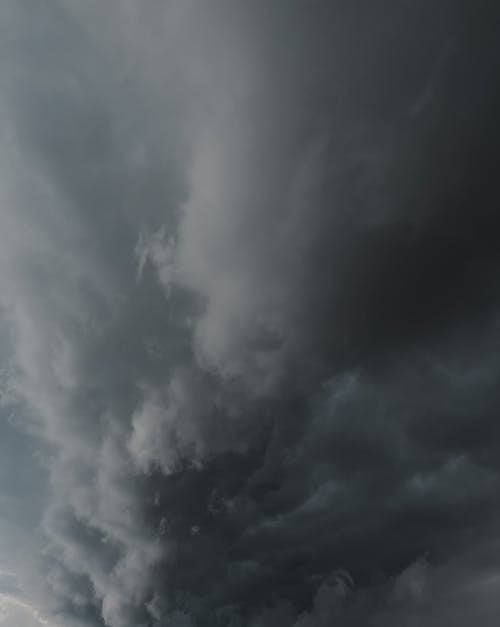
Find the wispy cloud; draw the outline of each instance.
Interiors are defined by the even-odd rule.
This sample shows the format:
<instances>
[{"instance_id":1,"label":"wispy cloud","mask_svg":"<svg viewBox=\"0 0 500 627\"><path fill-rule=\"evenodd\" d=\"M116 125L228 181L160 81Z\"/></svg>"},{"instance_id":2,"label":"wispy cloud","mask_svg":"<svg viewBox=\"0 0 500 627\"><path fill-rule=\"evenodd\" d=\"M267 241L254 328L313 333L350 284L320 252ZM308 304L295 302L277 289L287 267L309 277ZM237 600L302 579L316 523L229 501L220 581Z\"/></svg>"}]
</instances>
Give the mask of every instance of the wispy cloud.
<instances>
[{"instance_id":1,"label":"wispy cloud","mask_svg":"<svg viewBox=\"0 0 500 627\"><path fill-rule=\"evenodd\" d=\"M500 12L490 1L386 2L383 13L373 2L204 2L7 0L0 8L0 277L2 416L0 447L0 500L1 604L5 624L210 627L316 627L338 625L494 625L497 617L499 448L498 204L495 172L498 154L497 24Z\"/></svg>"}]
</instances>

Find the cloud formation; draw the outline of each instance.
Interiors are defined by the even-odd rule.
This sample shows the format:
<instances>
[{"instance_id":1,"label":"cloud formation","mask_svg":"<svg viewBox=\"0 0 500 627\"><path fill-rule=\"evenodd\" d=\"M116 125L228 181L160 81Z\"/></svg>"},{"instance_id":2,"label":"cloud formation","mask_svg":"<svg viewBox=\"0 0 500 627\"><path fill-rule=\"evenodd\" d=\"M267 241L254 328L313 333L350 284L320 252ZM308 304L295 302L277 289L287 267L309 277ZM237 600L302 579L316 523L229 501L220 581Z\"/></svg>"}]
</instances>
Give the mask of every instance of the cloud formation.
<instances>
[{"instance_id":1,"label":"cloud formation","mask_svg":"<svg viewBox=\"0 0 500 627\"><path fill-rule=\"evenodd\" d=\"M0 305L6 342L1 398L23 430L37 442L48 485L41 528L31 539L38 547L34 564L15 573L32 603L56 623L114 627L288 627L493 625L498 612L499 412L498 194L495 174L499 148L497 67L499 8L491 1L386 2L383 13L373 2L155 1L9 0L2 5L1 118Z\"/></svg>"}]
</instances>

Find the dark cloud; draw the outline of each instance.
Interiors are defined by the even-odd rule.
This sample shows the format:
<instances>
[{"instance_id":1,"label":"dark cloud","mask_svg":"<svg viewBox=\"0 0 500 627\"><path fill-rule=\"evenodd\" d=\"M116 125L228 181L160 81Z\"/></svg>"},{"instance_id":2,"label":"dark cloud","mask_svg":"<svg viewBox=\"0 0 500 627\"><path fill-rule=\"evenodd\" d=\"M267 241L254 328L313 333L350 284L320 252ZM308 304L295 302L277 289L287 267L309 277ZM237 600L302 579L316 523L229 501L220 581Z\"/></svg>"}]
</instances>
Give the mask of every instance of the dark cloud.
<instances>
[{"instance_id":1,"label":"dark cloud","mask_svg":"<svg viewBox=\"0 0 500 627\"><path fill-rule=\"evenodd\" d=\"M50 487L37 489L30 464L10 459L3 493L23 492L33 508L5 496L11 523L45 503L41 530L32 533L36 566L19 567L16 580L55 624L199 627L287 627L493 624L498 610L499 429L498 232L496 173L499 141L496 114L500 100L497 82L499 10L494 2L387 2L383 10L369 2L171 2L21 1L0 8L2 39L2 181L0 301L10 340L5 359L3 398L35 443Z\"/></svg>"}]
</instances>

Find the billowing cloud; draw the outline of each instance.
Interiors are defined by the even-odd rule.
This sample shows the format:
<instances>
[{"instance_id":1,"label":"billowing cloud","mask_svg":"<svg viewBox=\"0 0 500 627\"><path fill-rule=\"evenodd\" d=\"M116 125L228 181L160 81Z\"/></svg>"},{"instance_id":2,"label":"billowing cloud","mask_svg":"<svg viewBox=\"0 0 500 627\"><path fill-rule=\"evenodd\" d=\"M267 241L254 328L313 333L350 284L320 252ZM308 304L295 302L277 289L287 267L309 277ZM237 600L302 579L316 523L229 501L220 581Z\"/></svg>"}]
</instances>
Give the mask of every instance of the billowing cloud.
<instances>
[{"instance_id":1,"label":"billowing cloud","mask_svg":"<svg viewBox=\"0 0 500 627\"><path fill-rule=\"evenodd\" d=\"M9 598L6 608L51 624L121 627L270 627L493 625L498 612L499 428L498 194L495 175L499 147L497 66L499 9L490 1L387 2L383 10L373 2L155 1L8 0L0 9L2 43L0 115L0 306L2 318L2 398L10 423L2 427L9 478L0 483L1 527L32 558L28 562L0 544L15 578L0 582Z\"/></svg>"}]
</instances>

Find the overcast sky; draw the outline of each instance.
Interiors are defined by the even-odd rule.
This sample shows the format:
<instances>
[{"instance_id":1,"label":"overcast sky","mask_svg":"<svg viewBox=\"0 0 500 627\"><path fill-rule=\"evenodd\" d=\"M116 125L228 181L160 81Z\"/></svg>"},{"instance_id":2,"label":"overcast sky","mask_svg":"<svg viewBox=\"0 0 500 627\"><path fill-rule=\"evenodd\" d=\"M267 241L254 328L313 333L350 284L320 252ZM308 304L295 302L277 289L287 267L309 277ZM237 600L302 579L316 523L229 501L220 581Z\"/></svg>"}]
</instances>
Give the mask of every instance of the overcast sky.
<instances>
[{"instance_id":1,"label":"overcast sky","mask_svg":"<svg viewBox=\"0 0 500 627\"><path fill-rule=\"evenodd\" d=\"M290 627L495 627L500 611L500 223L498 182L500 158L500 3L487 0L3 0L0 9L0 623L4 627Z\"/></svg>"}]
</instances>

